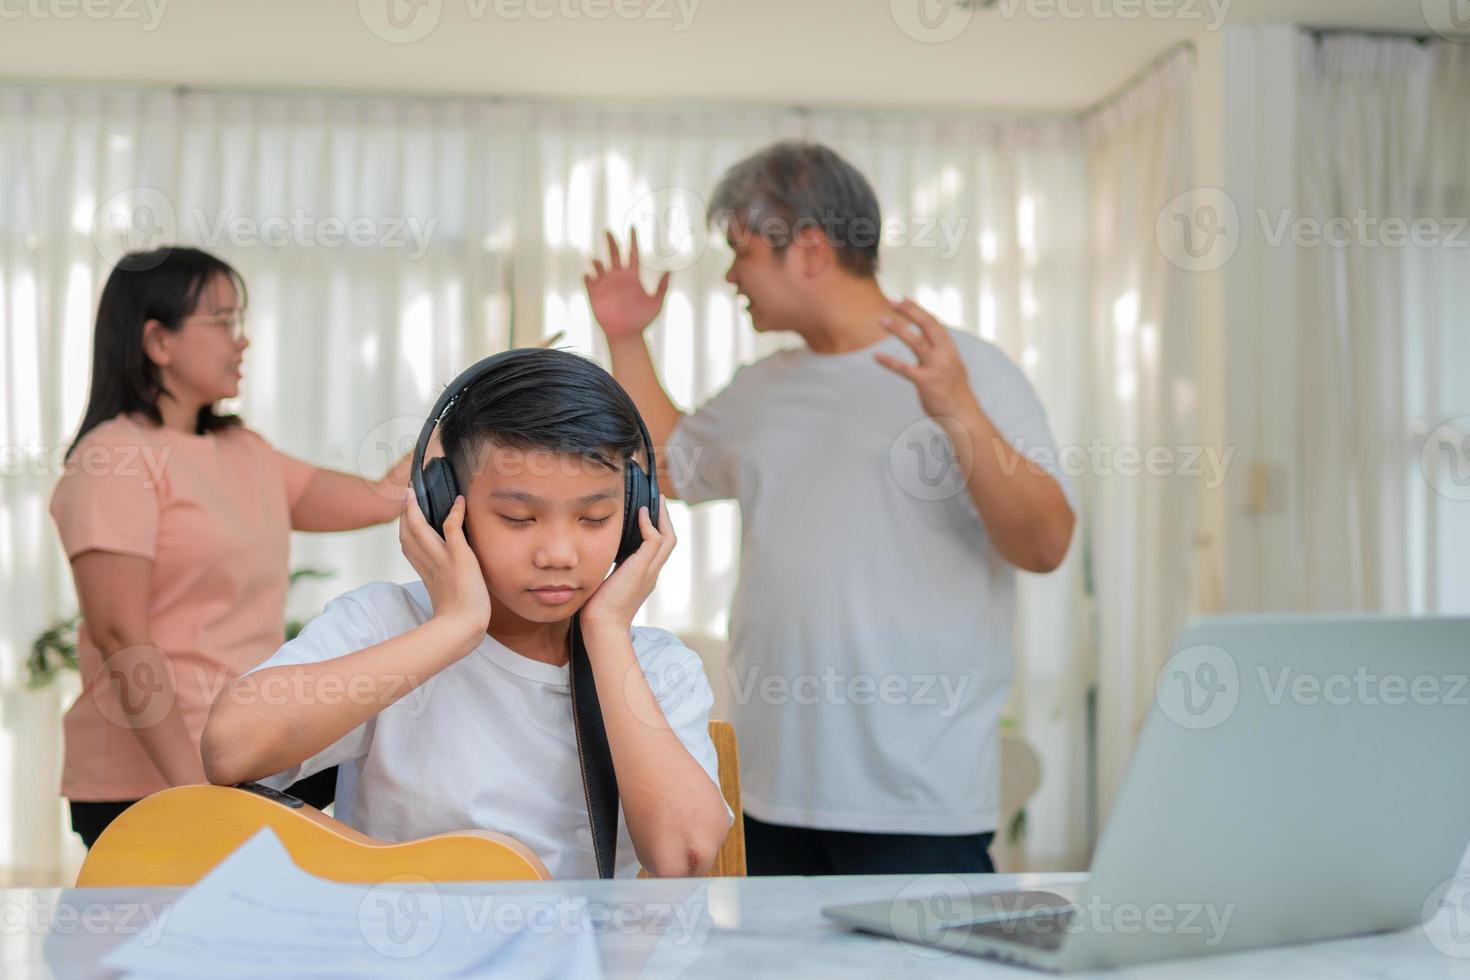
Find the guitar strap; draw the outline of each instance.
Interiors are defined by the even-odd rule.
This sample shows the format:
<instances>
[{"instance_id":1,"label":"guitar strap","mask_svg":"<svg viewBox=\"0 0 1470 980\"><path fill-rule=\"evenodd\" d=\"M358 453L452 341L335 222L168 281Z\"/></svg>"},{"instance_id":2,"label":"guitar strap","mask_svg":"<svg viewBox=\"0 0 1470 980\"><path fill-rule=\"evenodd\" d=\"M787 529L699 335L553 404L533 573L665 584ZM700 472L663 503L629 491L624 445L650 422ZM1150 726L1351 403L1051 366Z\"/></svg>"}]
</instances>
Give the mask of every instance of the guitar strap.
<instances>
[{"instance_id":1,"label":"guitar strap","mask_svg":"<svg viewBox=\"0 0 1470 980\"><path fill-rule=\"evenodd\" d=\"M615 866L619 803L617 781L589 658L581 635L579 614L571 618L569 669L573 720L593 846L599 878L612 878Z\"/></svg>"}]
</instances>

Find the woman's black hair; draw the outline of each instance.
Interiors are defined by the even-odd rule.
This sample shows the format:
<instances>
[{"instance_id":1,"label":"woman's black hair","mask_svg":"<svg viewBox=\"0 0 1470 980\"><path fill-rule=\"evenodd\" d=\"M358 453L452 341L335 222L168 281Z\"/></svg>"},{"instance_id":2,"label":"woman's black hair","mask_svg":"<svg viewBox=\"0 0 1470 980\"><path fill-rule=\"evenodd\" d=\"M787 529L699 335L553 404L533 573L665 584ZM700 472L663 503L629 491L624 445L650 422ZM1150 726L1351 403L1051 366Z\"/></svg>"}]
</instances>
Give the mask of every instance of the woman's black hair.
<instances>
[{"instance_id":1,"label":"woman's black hair","mask_svg":"<svg viewBox=\"0 0 1470 980\"><path fill-rule=\"evenodd\" d=\"M190 247L166 246L155 250L124 254L109 276L99 300L94 335L92 370L87 406L81 426L67 453L68 458L88 431L121 414L139 412L159 426L163 423L157 400L166 392L157 366L146 354L143 343L144 324L154 318L170 331L182 329L182 320L193 312L203 291L215 277L223 275L233 281L243 309L246 294L243 279L231 265L208 253ZM238 416L216 414L213 404L200 408L194 431L201 434L243 424Z\"/></svg>"},{"instance_id":2,"label":"woman's black hair","mask_svg":"<svg viewBox=\"0 0 1470 980\"><path fill-rule=\"evenodd\" d=\"M617 471L644 448L636 405L614 377L589 358L565 350L524 348L506 352L489 372L479 377L462 391L438 427L439 439L463 490L467 488L482 451L490 445L522 450L541 450L582 457Z\"/></svg>"}]
</instances>

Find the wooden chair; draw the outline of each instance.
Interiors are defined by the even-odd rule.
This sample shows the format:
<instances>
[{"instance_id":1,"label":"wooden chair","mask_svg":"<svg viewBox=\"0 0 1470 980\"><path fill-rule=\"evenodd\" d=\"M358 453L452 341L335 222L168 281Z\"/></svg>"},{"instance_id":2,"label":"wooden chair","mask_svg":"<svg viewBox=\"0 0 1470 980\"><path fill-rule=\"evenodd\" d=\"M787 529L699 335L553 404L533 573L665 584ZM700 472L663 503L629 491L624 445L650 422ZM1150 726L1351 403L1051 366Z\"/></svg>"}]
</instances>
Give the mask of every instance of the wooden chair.
<instances>
[{"instance_id":1,"label":"wooden chair","mask_svg":"<svg viewBox=\"0 0 1470 980\"><path fill-rule=\"evenodd\" d=\"M729 722L713 720L709 724L709 733L717 751L719 780L722 795L734 814L734 822L709 874L713 877L735 876L742 877L746 875L746 855L741 804L738 750L734 728Z\"/></svg>"},{"instance_id":2,"label":"wooden chair","mask_svg":"<svg viewBox=\"0 0 1470 980\"><path fill-rule=\"evenodd\" d=\"M77 878L76 887L191 886L262 827L271 826L299 867L320 877L342 882L375 883L393 875L413 874L435 881L544 880L551 878L544 865L527 847L504 835L475 830L438 835L420 840L390 843L375 840L307 805L296 809L257 794L227 787L197 785L168 788L132 805L107 828L89 852ZM740 799L738 755L733 727L727 722L711 721L708 729L717 752L721 793L737 816L712 868L710 876L745 876L746 862Z\"/></svg>"},{"instance_id":3,"label":"wooden chair","mask_svg":"<svg viewBox=\"0 0 1470 980\"><path fill-rule=\"evenodd\" d=\"M999 731L1000 751L1000 779L999 824L990 852L998 872L1016 872L1025 870L1021 865L1021 846L1010 841L1009 832L1016 819L1040 786L1042 779L1042 761L1035 748L1016 729L1004 728Z\"/></svg>"}]
</instances>

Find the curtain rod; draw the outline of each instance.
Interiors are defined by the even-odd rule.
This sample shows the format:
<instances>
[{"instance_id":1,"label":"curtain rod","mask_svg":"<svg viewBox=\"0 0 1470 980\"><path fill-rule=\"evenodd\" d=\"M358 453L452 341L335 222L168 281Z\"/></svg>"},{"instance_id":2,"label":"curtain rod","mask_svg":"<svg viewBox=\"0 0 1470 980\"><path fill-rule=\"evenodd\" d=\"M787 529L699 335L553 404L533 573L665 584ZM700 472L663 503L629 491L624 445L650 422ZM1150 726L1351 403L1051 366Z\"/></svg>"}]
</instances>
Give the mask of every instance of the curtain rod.
<instances>
[{"instance_id":1,"label":"curtain rod","mask_svg":"<svg viewBox=\"0 0 1470 980\"><path fill-rule=\"evenodd\" d=\"M181 97L191 95L310 97L350 100L384 99L431 104L457 102L476 104L564 108L592 108L682 112L739 111L786 113L800 118L823 113L919 113L942 118L959 118L979 121L1052 123L1072 120L1083 114L1073 109L1023 109L987 106L895 104L822 104L714 99L705 101L665 100L643 96L626 98L559 95L458 92L395 91L380 89L347 89L324 87L283 88L254 85L202 85L120 80L8 78L0 74L0 87L43 89L118 90L164 92Z\"/></svg>"},{"instance_id":2,"label":"curtain rod","mask_svg":"<svg viewBox=\"0 0 1470 980\"><path fill-rule=\"evenodd\" d=\"M1422 45L1445 39L1432 33L1423 33L1385 29L1359 29L1336 27L1317 27L1303 26L1302 30L1315 41L1319 42L1327 38L1346 37L1359 37L1413 41Z\"/></svg>"},{"instance_id":3,"label":"curtain rod","mask_svg":"<svg viewBox=\"0 0 1470 980\"><path fill-rule=\"evenodd\" d=\"M1190 40L1184 40L1175 43L1161 52L1103 97L1077 113L1078 118L1087 118L1105 109L1124 96L1145 78L1181 52L1187 52L1192 59L1196 56L1197 50L1195 43Z\"/></svg>"}]
</instances>

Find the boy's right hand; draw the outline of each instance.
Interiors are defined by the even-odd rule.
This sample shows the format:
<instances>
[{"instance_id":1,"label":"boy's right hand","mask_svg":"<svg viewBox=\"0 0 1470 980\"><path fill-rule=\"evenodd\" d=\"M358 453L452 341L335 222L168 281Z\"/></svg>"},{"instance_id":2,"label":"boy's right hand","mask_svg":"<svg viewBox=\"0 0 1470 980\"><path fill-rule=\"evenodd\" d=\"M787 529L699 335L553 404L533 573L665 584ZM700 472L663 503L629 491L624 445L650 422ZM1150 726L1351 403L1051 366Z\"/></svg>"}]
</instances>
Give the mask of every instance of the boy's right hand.
<instances>
[{"instance_id":1,"label":"boy's right hand","mask_svg":"<svg viewBox=\"0 0 1470 980\"><path fill-rule=\"evenodd\" d=\"M606 268L601 261L593 260L594 275L583 275L592 312L610 343L639 336L657 316L662 307L670 278L668 271L662 275L654 292L650 294L644 290L640 277L640 266L636 230L630 233L628 263L623 265L617 243L611 231L605 232L609 250L609 264Z\"/></svg>"},{"instance_id":2,"label":"boy's right hand","mask_svg":"<svg viewBox=\"0 0 1470 980\"><path fill-rule=\"evenodd\" d=\"M465 498L458 495L444 523L444 537L440 537L428 523L418 505L417 499L411 487L406 494L399 535L401 549L428 589L434 618L452 622L463 628L468 636L477 637L488 629L492 606L480 565L464 534Z\"/></svg>"}]
</instances>

